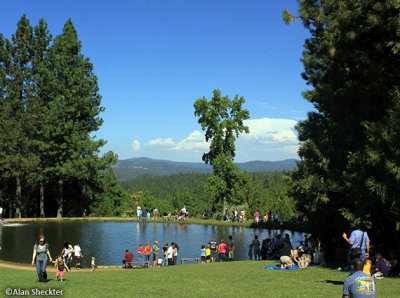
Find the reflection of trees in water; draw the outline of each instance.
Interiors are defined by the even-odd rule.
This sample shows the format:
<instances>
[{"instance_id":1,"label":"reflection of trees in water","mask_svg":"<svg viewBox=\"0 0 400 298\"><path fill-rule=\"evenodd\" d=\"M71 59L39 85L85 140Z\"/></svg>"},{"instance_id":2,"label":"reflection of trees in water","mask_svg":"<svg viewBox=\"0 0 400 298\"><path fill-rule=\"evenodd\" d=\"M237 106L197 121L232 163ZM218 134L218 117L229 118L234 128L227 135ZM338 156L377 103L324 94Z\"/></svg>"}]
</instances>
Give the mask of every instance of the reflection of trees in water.
<instances>
[{"instance_id":1,"label":"reflection of trees in water","mask_svg":"<svg viewBox=\"0 0 400 298\"><path fill-rule=\"evenodd\" d=\"M51 253L53 258L61 252L64 240L68 241L73 245L80 241L84 258L84 267L90 266L90 257L95 256L97 265L120 265L126 249L131 250L137 259L137 251L140 242L153 244L156 239L161 249L167 241L169 245L174 240L180 247L179 257L199 257L201 245L206 245L214 235L218 243L223 238L228 244L228 236L231 234L236 244L236 260L248 259L248 248L255 234L259 235L260 242L266 238L271 238L280 233L283 238L285 233L289 233L293 246L303 239L304 233L298 233L286 230L253 229L240 226L221 226L172 223L126 222L89 222L87 223L32 223L15 227L0 227L0 239L3 250L0 254L1 259L16 262L30 263L33 245L38 235L42 232L48 240Z\"/></svg>"}]
</instances>

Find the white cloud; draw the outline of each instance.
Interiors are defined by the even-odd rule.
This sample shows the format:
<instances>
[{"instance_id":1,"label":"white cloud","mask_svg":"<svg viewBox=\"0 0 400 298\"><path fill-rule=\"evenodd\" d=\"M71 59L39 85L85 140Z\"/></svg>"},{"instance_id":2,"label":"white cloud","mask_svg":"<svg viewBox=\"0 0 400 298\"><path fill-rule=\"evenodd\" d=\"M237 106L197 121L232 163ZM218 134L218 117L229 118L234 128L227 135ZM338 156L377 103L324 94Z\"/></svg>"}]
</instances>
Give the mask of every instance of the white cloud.
<instances>
[{"instance_id":1,"label":"white cloud","mask_svg":"<svg viewBox=\"0 0 400 298\"><path fill-rule=\"evenodd\" d=\"M262 118L261 119L245 120L244 124L249 127L250 133L240 135L245 139L254 139L260 142L265 144L288 143L297 143L297 138L294 132L294 127L297 122L293 120L288 119Z\"/></svg>"},{"instance_id":2,"label":"white cloud","mask_svg":"<svg viewBox=\"0 0 400 298\"><path fill-rule=\"evenodd\" d=\"M199 151L199 149L203 149L203 151L208 150L209 146L209 145L206 141L205 143L205 138L204 133L201 132L197 130L195 130L189 134L189 136L179 142L178 143L175 147L170 149L181 151L189 151L193 150L195 151Z\"/></svg>"},{"instance_id":3,"label":"white cloud","mask_svg":"<svg viewBox=\"0 0 400 298\"><path fill-rule=\"evenodd\" d=\"M240 135L236 142L236 156L235 161L240 162L254 160L281 160L291 158L297 158L298 142L294 127L298 121L288 119L263 118L243 121L249 127L250 133ZM205 140L204 132L198 130L194 130L186 137L176 142L171 138L159 138L151 140L142 145L135 139L132 145L136 152L136 156L144 156L157 159L167 159L179 161L192 161L201 162L201 156L209 150L209 145Z\"/></svg>"},{"instance_id":4,"label":"white cloud","mask_svg":"<svg viewBox=\"0 0 400 298\"><path fill-rule=\"evenodd\" d=\"M151 140L145 145L150 146L175 146L175 144L172 138L168 138L164 139L160 138L156 138L158 139Z\"/></svg>"},{"instance_id":5,"label":"white cloud","mask_svg":"<svg viewBox=\"0 0 400 298\"><path fill-rule=\"evenodd\" d=\"M141 147L140 144L140 142L136 140L134 140L132 144L132 146L134 150L135 151L139 151Z\"/></svg>"}]
</instances>

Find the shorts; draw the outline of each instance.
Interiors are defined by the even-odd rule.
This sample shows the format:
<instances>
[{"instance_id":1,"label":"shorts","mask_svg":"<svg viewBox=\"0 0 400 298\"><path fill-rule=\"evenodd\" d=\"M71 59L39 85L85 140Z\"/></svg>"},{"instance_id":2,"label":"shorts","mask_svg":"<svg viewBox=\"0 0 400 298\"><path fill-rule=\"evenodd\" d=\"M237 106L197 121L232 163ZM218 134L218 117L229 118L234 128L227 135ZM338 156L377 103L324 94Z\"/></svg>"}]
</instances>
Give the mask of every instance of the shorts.
<instances>
[{"instance_id":1,"label":"shorts","mask_svg":"<svg viewBox=\"0 0 400 298\"><path fill-rule=\"evenodd\" d=\"M209 261L210 259L210 255L206 256L206 261Z\"/></svg>"},{"instance_id":2,"label":"shorts","mask_svg":"<svg viewBox=\"0 0 400 298\"><path fill-rule=\"evenodd\" d=\"M211 258L214 258L215 259L217 255L217 251L211 251Z\"/></svg>"},{"instance_id":3,"label":"shorts","mask_svg":"<svg viewBox=\"0 0 400 298\"><path fill-rule=\"evenodd\" d=\"M156 261L157 259L157 255L155 254L153 254L153 261Z\"/></svg>"},{"instance_id":4,"label":"shorts","mask_svg":"<svg viewBox=\"0 0 400 298\"><path fill-rule=\"evenodd\" d=\"M225 253L220 253L219 256L221 261L225 261L226 255Z\"/></svg>"},{"instance_id":5,"label":"shorts","mask_svg":"<svg viewBox=\"0 0 400 298\"><path fill-rule=\"evenodd\" d=\"M280 263L286 265L290 266L294 266L295 265L291 258L288 256L282 256L280 259Z\"/></svg>"},{"instance_id":6,"label":"shorts","mask_svg":"<svg viewBox=\"0 0 400 298\"><path fill-rule=\"evenodd\" d=\"M79 256L75 256L75 263L80 263L81 259L81 257Z\"/></svg>"},{"instance_id":7,"label":"shorts","mask_svg":"<svg viewBox=\"0 0 400 298\"><path fill-rule=\"evenodd\" d=\"M234 258L234 255L233 251L229 251L228 256L230 259Z\"/></svg>"},{"instance_id":8,"label":"shorts","mask_svg":"<svg viewBox=\"0 0 400 298\"><path fill-rule=\"evenodd\" d=\"M206 258L205 256L201 256L201 262L205 262Z\"/></svg>"},{"instance_id":9,"label":"shorts","mask_svg":"<svg viewBox=\"0 0 400 298\"><path fill-rule=\"evenodd\" d=\"M63 270L61 271L57 269L56 276L64 276L64 272L66 271Z\"/></svg>"}]
</instances>

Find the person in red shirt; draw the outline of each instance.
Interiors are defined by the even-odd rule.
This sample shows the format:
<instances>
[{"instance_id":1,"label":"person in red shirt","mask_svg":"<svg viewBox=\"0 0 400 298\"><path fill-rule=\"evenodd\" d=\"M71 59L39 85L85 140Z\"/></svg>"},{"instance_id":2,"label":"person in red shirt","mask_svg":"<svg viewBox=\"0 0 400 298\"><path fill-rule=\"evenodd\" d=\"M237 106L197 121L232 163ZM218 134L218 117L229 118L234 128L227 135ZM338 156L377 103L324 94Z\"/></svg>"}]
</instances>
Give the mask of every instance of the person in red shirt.
<instances>
[{"instance_id":1,"label":"person in red shirt","mask_svg":"<svg viewBox=\"0 0 400 298\"><path fill-rule=\"evenodd\" d=\"M150 246L148 242L146 244L144 255L145 255L145 259L146 261L150 261L150 256L152 251L152 247Z\"/></svg>"},{"instance_id":2,"label":"person in red shirt","mask_svg":"<svg viewBox=\"0 0 400 298\"><path fill-rule=\"evenodd\" d=\"M221 243L219 245L219 250L218 248L220 260L221 262L225 261L227 249L227 244L223 242L225 241L223 240L221 240Z\"/></svg>"},{"instance_id":3,"label":"person in red shirt","mask_svg":"<svg viewBox=\"0 0 400 298\"><path fill-rule=\"evenodd\" d=\"M124 268L132 268L131 264L130 265L130 261L131 263L132 261L134 257L133 253L128 250L126 250L126 252L123 263L124 263Z\"/></svg>"},{"instance_id":4,"label":"person in red shirt","mask_svg":"<svg viewBox=\"0 0 400 298\"><path fill-rule=\"evenodd\" d=\"M143 247L143 243L140 243L140 245L138 249L139 259L139 261L144 261L144 255L145 249Z\"/></svg>"}]
</instances>

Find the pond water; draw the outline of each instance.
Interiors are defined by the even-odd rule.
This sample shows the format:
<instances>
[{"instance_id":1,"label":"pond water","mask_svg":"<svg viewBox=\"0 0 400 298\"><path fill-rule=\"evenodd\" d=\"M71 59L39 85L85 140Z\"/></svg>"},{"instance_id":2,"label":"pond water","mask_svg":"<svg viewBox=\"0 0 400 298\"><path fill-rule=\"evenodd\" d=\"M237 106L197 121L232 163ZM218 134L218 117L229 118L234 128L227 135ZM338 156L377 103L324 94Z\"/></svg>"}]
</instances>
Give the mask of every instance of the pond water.
<instances>
[{"instance_id":1,"label":"pond water","mask_svg":"<svg viewBox=\"0 0 400 298\"><path fill-rule=\"evenodd\" d=\"M96 265L120 265L127 248L135 254L135 260L139 244L149 242L151 246L158 239L160 248L167 242L176 242L180 249L178 258L200 257L200 249L202 244L207 244L213 235L218 242L223 239L227 242L228 236L232 235L236 245L235 260L248 260L248 248L255 235L259 235L260 243L266 238L271 238L279 234L289 234L293 246L297 246L304 237L304 233L285 230L273 230L248 228L237 226L223 226L168 223L136 222L84 222L58 223L51 222L47 223L0 223L0 245L2 249L0 253L0 260L22 263L31 263L33 245L39 234L46 235L52 257L55 258L62 250L64 241L68 241L73 245L80 241L84 258L84 267L88 267L92 256L96 256Z\"/></svg>"}]
</instances>

